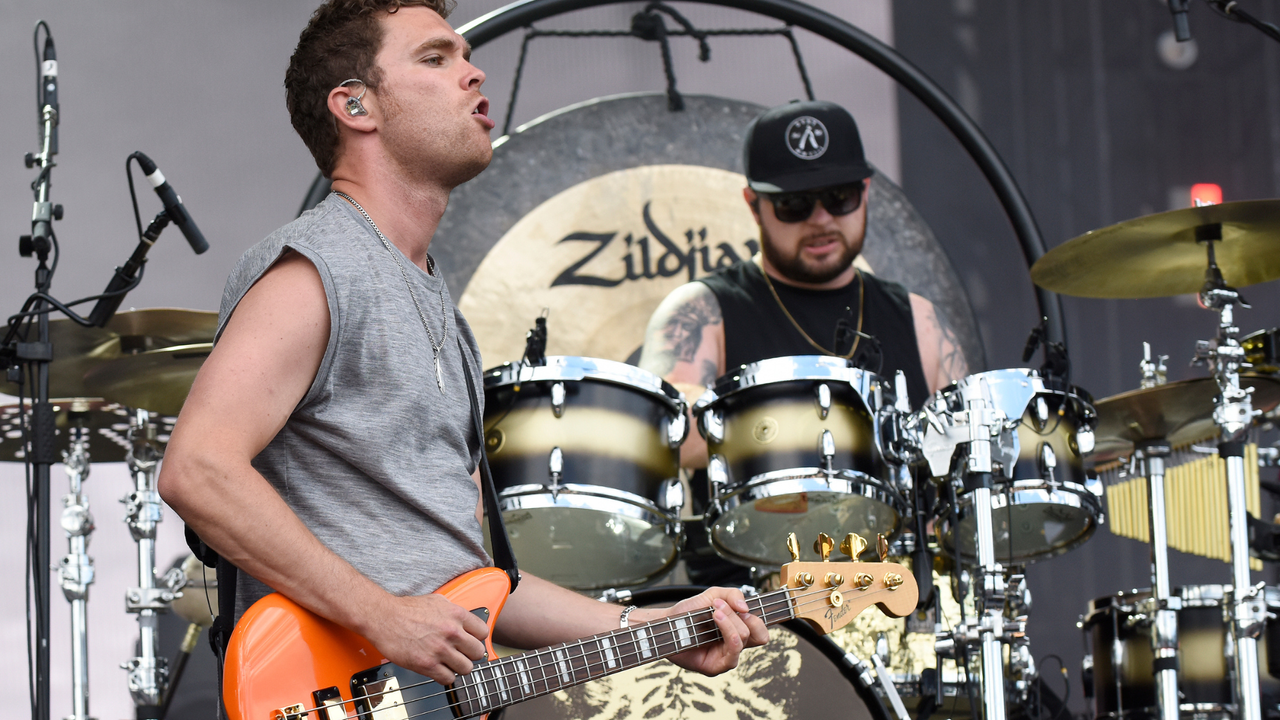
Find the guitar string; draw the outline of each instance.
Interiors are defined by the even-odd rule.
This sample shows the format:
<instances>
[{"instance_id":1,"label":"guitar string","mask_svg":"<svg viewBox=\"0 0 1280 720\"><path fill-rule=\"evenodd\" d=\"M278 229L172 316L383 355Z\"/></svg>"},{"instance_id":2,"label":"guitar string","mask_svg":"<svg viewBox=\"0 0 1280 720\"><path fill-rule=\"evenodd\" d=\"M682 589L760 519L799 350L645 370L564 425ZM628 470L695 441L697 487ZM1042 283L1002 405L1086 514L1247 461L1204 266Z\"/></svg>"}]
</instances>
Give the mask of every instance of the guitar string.
<instances>
[{"instance_id":1,"label":"guitar string","mask_svg":"<svg viewBox=\"0 0 1280 720\"><path fill-rule=\"evenodd\" d=\"M479 690L476 695L450 703L447 707L436 708L407 716L411 719L429 715L439 710L449 709L451 713L455 710L468 714L463 717L472 717L493 711L502 706L501 691L489 691L479 684L480 681L471 680L472 685L464 689ZM587 653L583 652L575 658L585 660L583 670L588 673L585 679L578 679L579 671L570 663L567 671L556 675L572 675L571 681L567 683L557 683L557 689L573 686L595 679L592 668L604 666L604 662L592 662L587 659ZM554 692L543 673L543 684L546 689L540 692L536 690L536 683L528 683L534 690L533 694L521 695L520 702ZM660 653L664 652L663 647L669 645L674 649L676 642L673 631L662 631L663 635L672 636L670 640L663 640L655 642L655 650ZM697 634L697 642L701 643L704 637L708 637L720 634L718 628L711 622L706 632L699 630ZM638 649L624 654L628 656L635 656L638 661L633 667L637 667L648 662L641 658L643 652ZM866 594L858 594L861 598L890 591L886 589L871 591ZM818 590L805 596L820 595L825 596L829 595L829 590ZM677 618L670 618L652 622L650 626L672 621ZM562 648L549 648L541 653L560 649L570 649L570 644L566 643ZM807 601L804 605L811 605L817 602L822 602L824 598L818 598ZM406 706L410 703L429 699L425 697L406 701L402 704ZM628 644L638 648L640 642L632 640ZM580 649L588 640L575 643ZM602 655L601 650L592 650L591 653ZM473 676L463 676L465 682ZM600 676L609 674L606 669ZM660 654L653 660L662 659ZM507 706L515 703L507 702ZM508 690L507 695L513 694ZM566 658L567 661L574 658ZM618 668L621 670L630 668ZM543 664L542 668L548 667ZM658 640L655 634L654 639Z\"/></svg>"},{"instance_id":2,"label":"guitar string","mask_svg":"<svg viewBox=\"0 0 1280 720\"><path fill-rule=\"evenodd\" d=\"M543 671L554 664L554 662L540 662L547 656L558 650L569 649L572 643L582 647L588 642L632 633L644 626L638 626L634 628L620 629L567 643L500 659L481 667L490 667L497 665L514 664L514 661L529 658L536 658L541 664L529 666L528 671ZM785 588L748 599L749 606L752 601L760 607L759 611L764 615L785 611L790 604L786 595L799 592L799 588ZM680 619L690 619L699 614L711 614L707 607L689 612L682 616L655 621L650 626ZM455 686L450 686L436 693L407 701L403 704L431 699L455 690ZM420 682L398 687L398 692L436 683L428 679ZM532 697L550 692L550 686L544 671L541 683L548 688L546 692L533 695ZM459 681L465 683L469 676L458 675ZM315 712L322 708L310 708L300 712ZM342 705L355 702L355 699L341 701ZM773 610L765 610L766 600ZM574 657L581 658L587 656L584 652ZM377 696L365 696L361 700L370 699ZM702 623L706 620L694 620L693 623ZM384 695L393 691L387 691L378 695ZM625 642L614 646L620 648ZM396 705L379 709L390 709ZM807 595L797 595L797 597L807 597ZM712 622L712 632L716 631Z\"/></svg>"},{"instance_id":3,"label":"guitar string","mask_svg":"<svg viewBox=\"0 0 1280 720\"><path fill-rule=\"evenodd\" d=\"M664 624L670 628L649 635L654 641L654 652L660 656L653 659L661 659L666 646L676 647L678 642L674 622L678 620L691 620L692 640L696 646L701 644L705 638L719 634L719 629L710 617L711 609L703 608L680 616L667 618L634 628L622 629L535 651L505 658L480 666L477 670L509 668L501 674L509 677L517 661L525 660L531 656L537 656L539 664L526 663L525 675L541 670L541 682L545 690L537 691L538 679L517 685L530 687L534 692L526 695L522 690L519 702L553 692L545 670L560 663L567 663L567 670L552 676L572 675L571 681L565 684L557 683L557 687L572 686L591 680L596 672L601 672L600 676L609 675L607 661L593 662L587 659L586 645L602 639L633 633L638 630ZM501 700L502 690L490 691L484 688L484 683L497 683L497 673L492 680L477 679L470 675L456 676L463 685L461 689L453 685L433 694L378 708L378 712L432 699L451 692L464 692L469 689L478 691L474 696L452 702L448 705L408 716L412 718L422 717L438 710L453 710L465 705L492 706L495 698ZM778 613L798 615L801 607L824 601L830 590L821 589L801 594L798 588L784 588L774 592L748 599L748 604L755 602L767 625L770 613ZM639 641L634 639L612 646L618 649L619 663L633 656L638 662L632 667L639 667L645 663ZM366 700L431 684L432 679L399 687L394 690L360 698ZM320 708L312 708L301 712L315 712L356 702L354 698ZM555 651L578 651L578 655L570 655L561 660L554 660ZM892 591L885 587L857 595L862 598ZM801 603L795 603L796 611L788 610L788 600L805 600ZM604 656L603 649L598 646L589 653ZM581 670L575 668L572 660L584 660ZM587 671L587 680L578 681L579 671ZM630 644L635 650L623 651L621 646ZM692 619L698 615L708 616L701 619ZM554 658L549 662L541 662L548 657ZM766 600L773 609L766 609ZM508 689L505 694L512 695L512 691ZM776 622L791 618L780 618ZM659 639L659 635L669 639ZM483 709L476 714L483 714Z\"/></svg>"},{"instance_id":4,"label":"guitar string","mask_svg":"<svg viewBox=\"0 0 1280 720\"><path fill-rule=\"evenodd\" d=\"M586 680L575 682L571 681L567 686L572 686L593 678L593 667L606 664L601 662L593 663L587 659L587 653L584 649L586 644L607 637L628 634L645 627L651 627L665 623L672 625L675 620L692 618L696 615L709 615L710 611L704 608L681 616L655 621L645 626L612 632L536 651L506 658L482 666L476 670L499 668L505 665L514 665L515 660L521 660L533 655L537 656L540 660L549 656L553 656L555 652L567 650L571 652L575 649L583 651L558 661L544 662L527 668L526 675L530 672L541 671L541 683L546 689L542 691L536 690L537 680L521 684L533 688L534 692L526 696L522 695L521 701L544 695L554 691L544 669L566 661L575 681L579 672L572 664L572 660L585 660L583 669L588 673ZM412 699L398 704L379 707L379 712L408 705L410 703L426 701L451 692L464 692L469 689L477 691L474 696L459 701L455 701L446 706L422 712L408 717L421 717L443 709L453 710L465 704L475 704L483 708L482 699L487 700L491 706L494 697L500 698L502 691L487 691L481 683L495 682L497 678L487 681L468 674L468 676L457 676L464 685L460 690L452 685L434 694ZM806 598L816 595L829 595L829 590L818 590L800 595L795 588L789 588L752 599L764 615L783 612L778 606L780 600L786 608L786 594L795 594L797 598ZM694 620L695 627L700 626L705 630L696 630L695 641L701 643L705 637L717 635L719 631L714 621L702 620ZM666 645L676 646L674 629L651 635L655 641L655 651L662 653ZM638 661L642 653L639 649L627 652L621 650L622 646L628 644L638 648L640 643L636 639L615 645L619 650L620 658L625 659L635 655ZM435 682L429 680L400 687L393 691L387 691L374 696L368 696L359 699L367 700L394 692L408 690ZM671 636L671 640L657 640L659 634L665 636ZM887 589L873 591L869 594L878 594L889 591ZM765 610L766 599L774 609ZM355 699L341 701L342 705L355 702ZM594 654L603 654L601 649L590 651ZM816 601L810 600L801 605L810 605ZM642 661L636 663L636 667L646 664ZM551 676L562 675L569 673L556 673Z\"/></svg>"},{"instance_id":5,"label":"guitar string","mask_svg":"<svg viewBox=\"0 0 1280 720\"><path fill-rule=\"evenodd\" d=\"M578 680L578 673L584 670L587 674L586 680L594 679L598 672L600 677L609 674L606 660L593 662L587 658L588 654L585 650L586 643L596 642L591 639L585 639L572 644L581 651L576 657L566 658L565 662L576 658L584 661L581 670L576 669L570 661L568 671L559 673L562 676L566 674L573 676L568 686L579 684L584 681ZM679 645L678 633L675 629L673 622L679 618L667 618L649 623L648 627L667 624L669 628L650 635L653 640L654 651L660 656L652 659L660 659L668 646L674 650ZM705 639L719 634L719 630L712 619L696 621L692 641L695 647L702 644ZM830 589L813 591L800 597L810 598L799 605L806 606L823 602L830 593ZM637 639L623 644L630 644L635 650L619 654L627 656L634 656L637 661L636 667L644 664L643 651L639 649L640 643ZM767 615L771 612L776 612L782 614L774 622L779 622L786 619L791 619L787 615L794 617L795 613L785 608L777 609L771 611L765 610L762 600L759 604L763 614ZM489 701L489 705L493 705L493 699L502 693L492 692L479 687L481 695ZM888 588L859 593L858 597L864 598L891 591ZM539 693L535 692L531 697L547 694L551 691L544 674L543 682L548 688L545 692ZM788 590L784 590L773 596L785 602ZM604 657L603 649L598 647L589 653ZM568 643L562 649L573 649ZM479 702L478 696L475 700L468 699L468 702ZM692 616L692 612L684 617ZM534 683L527 683L532 687ZM762 619L769 621L767 617ZM504 664L499 661L498 665ZM821 597L812 597L816 595Z\"/></svg>"},{"instance_id":6,"label":"guitar string","mask_svg":"<svg viewBox=\"0 0 1280 720\"><path fill-rule=\"evenodd\" d=\"M546 669L553 667L559 662L569 662L572 670L572 661L586 658L588 654L585 650L586 645L603 639L632 634L637 630L662 624L672 624L678 620L690 620L695 631L695 643L718 632L709 608L702 608L682 615L655 621L644 626L617 630L515 656L510 656L482 666L476 670L493 667L514 667L518 660L534 659L536 663L527 663L526 676L531 672L539 672L542 680L534 680L527 684L535 689L528 697L535 697L553 692ZM793 589L784 589L753 599L760 608L761 614L782 613L788 605L785 595ZM456 702L447 707L455 707L465 702L478 702L481 696L488 698L495 694L477 686L473 675L458 676L460 682L464 684L471 682L470 687L478 690L476 698ZM641 657L641 650L623 651L622 646L629 644L638 648L639 643L636 639L613 644L618 650L619 662L626 662L631 655ZM430 699L455 690L453 685L449 689L426 696L407 701L403 704ZM568 651L572 653L576 650L580 651L576 654L572 654L559 661L554 659L554 654L558 651ZM399 688L401 690L424 686L434 681L427 681ZM668 641L655 642L655 650L660 652L662 648ZM536 685L540 682L547 690L537 692ZM765 600L768 600L772 610L765 610ZM590 673L591 664L588 660L585 668ZM663 630L662 635L672 634L672 630ZM603 654L603 649L590 651ZM562 673L552 673L551 678L556 677ZM671 639L670 643L674 647L675 641ZM704 616L696 620L695 616ZM510 674L509 668L505 674Z\"/></svg>"}]
</instances>

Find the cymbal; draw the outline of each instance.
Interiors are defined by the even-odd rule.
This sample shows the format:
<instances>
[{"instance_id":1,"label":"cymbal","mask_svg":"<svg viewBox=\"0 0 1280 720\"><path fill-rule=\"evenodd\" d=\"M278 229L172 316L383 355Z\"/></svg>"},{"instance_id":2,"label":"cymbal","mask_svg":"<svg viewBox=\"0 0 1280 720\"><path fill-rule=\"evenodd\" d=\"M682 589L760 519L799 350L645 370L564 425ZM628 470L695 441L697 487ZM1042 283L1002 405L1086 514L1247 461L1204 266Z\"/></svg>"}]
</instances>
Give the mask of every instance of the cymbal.
<instances>
[{"instance_id":1,"label":"cymbal","mask_svg":"<svg viewBox=\"0 0 1280 720\"><path fill-rule=\"evenodd\" d=\"M104 361L130 354L167 347L212 342L217 329L217 313L205 311L170 308L152 308L117 313L104 328L84 327L66 318L54 319L49 322L50 338L55 357L50 365L50 395L58 397L100 397L83 383L86 373ZM12 395L19 394L19 386L0 377L0 392ZM24 389L26 396L34 395L34 387Z\"/></svg>"},{"instance_id":2,"label":"cymbal","mask_svg":"<svg viewBox=\"0 0 1280 720\"><path fill-rule=\"evenodd\" d=\"M1134 444L1147 440L1165 440L1175 447L1216 435L1217 431L1212 418L1219 389L1213 378L1196 378L1123 393L1095 402L1099 420L1095 433L1095 450L1088 456L1092 462L1105 462L1132 453ZM1255 410L1268 411L1280 404L1280 378L1252 375L1241 375L1241 386L1255 388L1250 399Z\"/></svg>"},{"instance_id":3,"label":"cymbal","mask_svg":"<svg viewBox=\"0 0 1280 720\"><path fill-rule=\"evenodd\" d=\"M1040 287L1067 295L1096 298L1146 298L1198 293L1203 285L1208 264L1206 243L1196 241L1198 227L1220 223L1222 240L1213 243L1216 261L1228 286L1239 288L1280 278L1280 200L1257 200L1180 209L1133 219L1076 237L1047 252L1031 269L1031 279Z\"/></svg>"},{"instance_id":4,"label":"cymbal","mask_svg":"<svg viewBox=\"0 0 1280 720\"><path fill-rule=\"evenodd\" d=\"M117 357L98 364L85 375L83 384L97 396L135 408L140 408L165 415L178 415L199 369L212 348L212 343L182 345Z\"/></svg>"},{"instance_id":5,"label":"cymbal","mask_svg":"<svg viewBox=\"0 0 1280 720\"><path fill-rule=\"evenodd\" d=\"M56 450L59 456L70 447L70 429L78 423L89 431L90 440L89 453L93 462L119 462L124 460L128 449L129 410L119 404L95 398L52 399L56 415ZM0 461L22 461L26 457L18 404L0 406ZM162 447L167 442L176 418L152 415L152 420L157 426L156 444ZM30 422L30 404L26 403L27 422Z\"/></svg>"}]
</instances>

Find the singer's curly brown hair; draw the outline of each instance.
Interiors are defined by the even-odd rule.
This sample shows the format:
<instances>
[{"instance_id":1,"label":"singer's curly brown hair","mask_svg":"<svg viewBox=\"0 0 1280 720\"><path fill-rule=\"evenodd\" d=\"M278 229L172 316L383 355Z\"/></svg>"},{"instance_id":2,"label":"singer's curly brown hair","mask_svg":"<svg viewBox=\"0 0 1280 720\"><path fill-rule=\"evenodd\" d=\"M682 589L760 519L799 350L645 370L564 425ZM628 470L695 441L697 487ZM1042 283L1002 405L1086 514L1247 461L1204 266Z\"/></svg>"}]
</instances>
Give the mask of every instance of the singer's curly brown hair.
<instances>
[{"instance_id":1,"label":"singer's curly brown hair","mask_svg":"<svg viewBox=\"0 0 1280 720\"><path fill-rule=\"evenodd\" d=\"M293 126L311 152L319 168L326 178L330 178L336 163L339 138L336 123L327 106L330 91L348 78L362 79L367 88L377 89L382 74L375 61L383 39L382 15L396 12L400 7L419 6L428 8L447 18L455 6L455 0L328 0L317 9L301 34L285 76L286 102Z\"/></svg>"}]
</instances>

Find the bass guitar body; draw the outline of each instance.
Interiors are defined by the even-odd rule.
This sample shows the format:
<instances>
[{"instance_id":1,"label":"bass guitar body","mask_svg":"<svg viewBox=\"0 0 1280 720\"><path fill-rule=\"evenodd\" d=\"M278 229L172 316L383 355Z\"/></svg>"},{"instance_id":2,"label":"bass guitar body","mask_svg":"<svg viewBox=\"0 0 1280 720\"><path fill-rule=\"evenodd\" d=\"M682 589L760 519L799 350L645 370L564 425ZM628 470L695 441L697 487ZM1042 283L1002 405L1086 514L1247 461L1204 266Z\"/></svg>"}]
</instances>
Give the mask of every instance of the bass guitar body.
<instances>
[{"instance_id":1,"label":"bass guitar body","mask_svg":"<svg viewBox=\"0 0 1280 720\"><path fill-rule=\"evenodd\" d=\"M310 612L276 592L255 603L242 617L230 639L224 672L224 702L231 720L344 720L367 712L380 719L417 717L426 720L444 720L461 716L451 692L428 678L390 664L368 640ZM487 621L492 639L494 624L508 596L509 581L503 570L485 567L455 578L436 592ZM485 640L488 658L496 657L490 639Z\"/></svg>"}]
</instances>

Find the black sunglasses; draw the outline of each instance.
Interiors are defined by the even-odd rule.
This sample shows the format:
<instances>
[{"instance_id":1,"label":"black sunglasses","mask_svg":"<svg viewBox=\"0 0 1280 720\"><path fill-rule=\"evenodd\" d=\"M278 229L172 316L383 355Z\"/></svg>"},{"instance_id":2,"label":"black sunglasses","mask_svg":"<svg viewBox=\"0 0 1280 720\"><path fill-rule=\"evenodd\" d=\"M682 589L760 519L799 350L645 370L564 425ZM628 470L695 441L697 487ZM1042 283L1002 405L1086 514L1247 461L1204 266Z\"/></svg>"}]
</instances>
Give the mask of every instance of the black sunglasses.
<instances>
[{"instance_id":1,"label":"black sunglasses","mask_svg":"<svg viewBox=\"0 0 1280 720\"><path fill-rule=\"evenodd\" d=\"M818 202L833 216L843 216L851 213L860 208L864 184L860 183L838 186L809 191L768 194L761 193L773 206L778 220L784 223L799 223L809 218Z\"/></svg>"}]
</instances>

